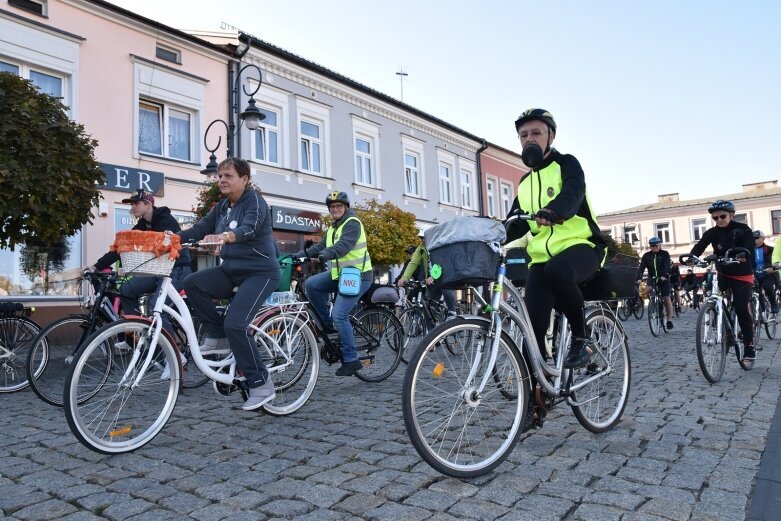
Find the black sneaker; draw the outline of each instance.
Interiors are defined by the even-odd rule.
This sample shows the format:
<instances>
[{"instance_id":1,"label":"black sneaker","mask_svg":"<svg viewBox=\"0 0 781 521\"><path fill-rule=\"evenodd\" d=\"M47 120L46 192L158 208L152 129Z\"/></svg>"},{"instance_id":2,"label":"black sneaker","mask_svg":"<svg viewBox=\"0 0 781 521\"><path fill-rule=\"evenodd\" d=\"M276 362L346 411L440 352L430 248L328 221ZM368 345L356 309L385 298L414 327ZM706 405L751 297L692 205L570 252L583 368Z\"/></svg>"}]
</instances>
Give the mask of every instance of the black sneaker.
<instances>
[{"instance_id":1,"label":"black sneaker","mask_svg":"<svg viewBox=\"0 0 781 521\"><path fill-rule=\"evenodd\" d=\"M359 360L356 360L351 362L343 363L339 369L335 371L336 376L352 376L364 366Z\"/></svg>"},{"instance_id":2,"label":"black sneaker","mask_svg":"<svg viewBox=\"0 0 781 521\"><path fill-rule=\"evenodd\" d=\"M564 361L564 368L569 369L573 369L585 366L588 364L590 357L595 351L595 347L589 338L573 337L569 351Z\"/></svg>"},{"instance_id":3,"label":"black sneaker","mask_svg":"<svg viewBox=\"0 0 781 521\"><path fill-rule=\"evenodd\" d=\"M756 353L754 345L746 345L745 348L743 360L746 361L754 361L756 357Z\"/></svg>"},{"instance_id":4,"label":"black sneaker","mask_svg":"<svg viewBox=\"0 0 781 521\"><path fill-rule=\"evenodd\" d=\"M673 322L669 320L668 320L666 324L666 328L669 330L673 329Z\"/></svg>"}]
</instances>

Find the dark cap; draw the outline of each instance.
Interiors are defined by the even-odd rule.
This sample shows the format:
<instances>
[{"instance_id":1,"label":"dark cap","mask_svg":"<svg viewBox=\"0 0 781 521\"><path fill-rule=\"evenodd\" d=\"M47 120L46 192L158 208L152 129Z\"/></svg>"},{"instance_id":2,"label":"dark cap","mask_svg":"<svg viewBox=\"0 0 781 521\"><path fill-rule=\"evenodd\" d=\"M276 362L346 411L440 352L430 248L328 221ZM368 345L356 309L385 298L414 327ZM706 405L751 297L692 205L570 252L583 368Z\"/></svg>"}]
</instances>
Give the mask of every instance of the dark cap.
<instances>
[{"instance_id":1,"label":"dark cap","mask_svg":"<svg viewBox=\"0 0 781 521\"><path fill-rule=\"evenodd\" d=\"M137 190L135 194L133 194L130 198L124 199L120 202L125 203L131 203L139 201L144 201L148 202L154 206L154 197L152 193L142 190Z\"/></svg>"}]
</instances>

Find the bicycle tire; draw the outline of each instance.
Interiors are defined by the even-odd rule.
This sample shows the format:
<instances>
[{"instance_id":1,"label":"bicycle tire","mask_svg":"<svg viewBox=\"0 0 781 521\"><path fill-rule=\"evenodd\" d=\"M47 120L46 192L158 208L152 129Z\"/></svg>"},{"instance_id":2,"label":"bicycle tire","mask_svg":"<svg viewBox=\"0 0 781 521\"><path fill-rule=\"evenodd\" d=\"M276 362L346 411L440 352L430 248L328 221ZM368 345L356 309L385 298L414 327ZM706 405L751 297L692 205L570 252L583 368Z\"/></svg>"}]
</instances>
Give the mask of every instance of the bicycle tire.
<instances>
[{"instance_id":1,"label":"bicycle tire","mask_svg":"<svg viewBox=\"0 0 781 521\"><path fill-rule=\"evenodd\" d=\"M637 320L642 320L645 310L645 305L644 300L637 296L634 303L633 314Z\"/></svg>"},{"instance_id":2,"label":"bicycle tire","mask_svg":"<svg viewBox=\"0 0 781 521\"><path fill-rule=\"evenodd\" d=\"M34 340L40 332L41 328L35 321L24 316L11 315L0 317L0 344L8 351L7 356L1 351L0 366L0 393L9 393L25 389L29 384L26 368L27 359Z\"/></svg>"},{"instance_id":3,"label":"bicycle tire","mask_svg":"<svg viewBox=\"0 0 781 521\"><path fill-rule=\"evenodd\" d=\"M678 304L676 310L676 312L679 316L685 314L689 307L687 302L686 302L679 294L677 298Z\"/></svg>"},{"instance_id":4,"label":"bicycle tire","mask_svg":"<svg viewBox=\"0 0 781 521\"><path fill-rule=\"evenodd\" d=\"M402 325L404 334L404 345L402 351L401 362L408 364L408 359L407 351L413 349L419 340L425 336L426 332L424 314L421 308L417 307L413 307L405 310L400 314L399 320Z\"/></svg>"},{"instance_id":5,"label":"bicycle tire","mask_svg":"<svg viewBox=\"0 0 781 521\"><path fill-rule=\"evenodd\" d=\"M363 368L355 373L356 377L363 381L370 382L379 382L389 377L399 365L404 347L404 335L403 326L395 316L386 309L379 307L366 307L351 317L355 336L356 349L358 353L358 359L363 364Z\"/></svg>"},{"instance_id":6,"label":"bicycle tire","mask_svg":"<svg viewBox=\"0 0 781 521\"><path fill-rule=\"evenodd\" d=\"M648 314L647 318L649 325L650 331L654 337L658 337L660 333L659 303L659 299L656 295L652 295L649 300L648 309Z\"/></svg>"},{"instance_id":7,"label":"bicycle tire","mask_svg":"<svg viewBox=\"0 0 781 521\"><path fill-rule=\"evenodd\" d=\"M160 334L152 362L137 385L130 385L122 379L132 383L141 369L149 349L151 321L138 318L130 318L111 323L93 333L79 349L69 372L64 391L64 409L69 427L78 440L89 449L102 454L116 454L134 451L150 442L165 426L175 407L180 387L181 369L178 353L166 334ZM120 334L134 349L127 355L114 357L108 374L93 374L93 368L105 366L105 357ZM170 368L170 377L164 380L160 378L166 364ZM80 398L85 391L93 396L85 401Z\"/></svg>"},{"instance_id":8,"label":"bicycle tire","mask_svg":"<svg viewBox=\"0 0 781 521\"><path fill-rule=\"evenodd\" d=\"M501 380L513 390L509 393L517 398L507 398L493 382L489 382L480 397L474 396L475 388L462 389L472 367L475 354L487 347L474 381L476 386L481 380L487 368L488 344L490 340L490 324L486 319L461 317L444 323L432 330L418 346L411 358L405 374L402 390L402 408L406 431L415 449L425 462L440 473L457 478L472 478L489 473L504 461L514 449L523 430L530 393L528 372L522 356L514 342L506 332L501 333L495 367L503 367L507 372ZM442 341L453 334L471 339L473 344L454 356Z\"/></svg>"},{"instance_id":9,"label":"bicycle tire","mask_svg":"<svg viewBox=\"0 0 781 521\"><path fill-rule=\"evenodd\" d=\"M64 387L70 365L78 349L92 332L87 330L89 326L89 317L85 315L72 315L56 320L44 328L37 336L34 341L28 357L26 367L28 380L33 391L41 400L53 406L62 407ZM109 364L111 358L106 358Z\"/></svg>"},{"instance_id":10,"label":"bicycle tire","mask_svg":"<svg viewBox=\"0 0 781 521\"><path fill-rule=\"evenodd\" d=\"M586 311L586 329L596 348L596 352L591 358L588 365L584 368L573 370L571 386L577 385L578 381L604 372L605 374L571 394L568 400L579 423L590 432L599 433L612 429L620 420L627 404L631 385L631 362L627 338L623 328L610 311L603 308L593 308Z\"/></svg>"},{"instance_id":11,"label":"bicycle tire","mask_svg":"<svg viewBox=\"0 0 781 521\"><path fill-rule=\"evenodd\" d=\"M315 388L319 373L319 356L317 340L307 320L301 316L289 315L277 310L273 314L261 316L254 328L254 336L261 357L268 370L275 387L276 398L262 406L263 411L272 416L284 416L294 413L306 404Z\"/></svg>"},{"instance_id":12,"label":"bicycle tire","mask_svg":"<svg viewBox=\"0 0 781 521\"><path fill-rule=\"evenodd\" d=\"M620 320L624 321L628 320L632 313L631 305L632 307L631 299L620 299L618 307L616 313Z\"/></svg>"},{"instance_id":13,"label":"bicycle tire","mask_svg":"<svg viewBox=\"0 0 781 521\"><path fill-rule=\"evenodd\" d=\"M752 295L751 306L753 335L755 348L759 345L760 335L762 328L762 320L763 313L759 295L755 291Z\"/></svg>"},{"instance_id":14,"label":"bicycle tire","mask_svg":"<svg viewBox=\"0 0 781 521\"><path fill-rule=\"evenodd\" d=\"M704 377L711 383L716 383L722 378L726 363L726 337L724 325L721 326L721 331L717 331L717 311L715 302L705 302L701 305L697 320L695 339L698 362ZM721 342L716 340L720 334Z\"/></svg>"},{"instance_id":15,"label":"bicycle tire","mask_svg":"<svg viewBox=\"0 0 781 521\"><path fill-rule=\"evenodd\" d=\"M772 307L766 297L762 296L765 301L765 306L766 311L765 315L766 319L764 325L766 334L768 339L772 340L776 338L777 332L777 325L778 315L771 312Z\"/></svg>"},{"instance_id":16,"label":"bicycle tire","mask_svg":"<svg viewBox=\"0 0 781 521\"><path fill-rule=\"evenodd\" d=\"M182 365L182 376L181 380L183 389L192 389L200 387L210 381L209 377L203 374L194 361L186 336L181 330L176 322L172 322L180 337L179 340L180 351L185 361ZM205 324L199 322L195 316L192 316L193 324L196 330L196 335L200 346L203 344L206 334L206 329Z\"/></svg>"}]
</instances>

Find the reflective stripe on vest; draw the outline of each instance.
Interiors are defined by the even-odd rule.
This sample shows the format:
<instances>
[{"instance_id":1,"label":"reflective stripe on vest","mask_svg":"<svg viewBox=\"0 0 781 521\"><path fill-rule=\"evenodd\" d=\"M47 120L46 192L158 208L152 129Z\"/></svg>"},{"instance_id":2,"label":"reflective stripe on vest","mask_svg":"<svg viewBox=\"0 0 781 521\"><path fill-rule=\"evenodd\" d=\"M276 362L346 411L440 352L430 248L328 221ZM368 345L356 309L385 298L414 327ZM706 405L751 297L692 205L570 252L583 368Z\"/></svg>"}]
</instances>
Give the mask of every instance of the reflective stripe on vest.
<instances>
[{"instance_id":1,"label":"reflective stripe on vest","mask_svg":"<svg viewBox=\"0 0 781 521\"><path fill-rule=\"evenodd\" d=\"M368 252L364 226L356 216L352 216L347 219L337 228L331 227L326 233L326 248L333 246L340 238L342 227L351 220L356 220L360 226L360 235L353 249L335 262L331 261L331 275L333 280L337 280L339 276L338 269L349 266L354 266L359 268L362 273L372 269L371 259Z\"/></svg>"}]
</instances>

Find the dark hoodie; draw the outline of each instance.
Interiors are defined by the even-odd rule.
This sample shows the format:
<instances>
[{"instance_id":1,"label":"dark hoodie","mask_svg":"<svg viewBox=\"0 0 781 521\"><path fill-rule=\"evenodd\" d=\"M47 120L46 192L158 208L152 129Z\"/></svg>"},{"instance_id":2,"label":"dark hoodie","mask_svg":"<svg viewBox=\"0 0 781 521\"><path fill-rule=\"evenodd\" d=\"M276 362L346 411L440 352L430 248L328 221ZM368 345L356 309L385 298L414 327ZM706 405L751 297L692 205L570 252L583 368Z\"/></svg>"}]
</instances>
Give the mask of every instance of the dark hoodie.
<instances>
[{"instance_id":1,"label":"dark hoodie","mask_svg":"<svg viewBox=\"0 0 781 521\"><path fill-rule=\"evenodd\" d=\"M747 249L747 262L727 265L717 264L718 272L727 275L753 275L754 252L755 244L751 228L745 224L732 220L726 227L722 228L715 226L705 231L702 237L692 249L690 254L698 257L702 255L707 246L711 245L714 253L720 257L724 256L729 249L740 247Z\"/></svg>"},{"instance_id":2,"label":"dark hoodie","mask_svg":"<svg viewBox=\"0 0 781 521\"><path fill-rule=\"evenodd\" d=\"M178 222L172 215L169 207L153 207L153 213L151 223L142 218L138 222L132 229L140 231L151 231L162 232L167 231L178 232L181 228ZM100 271L107 268L121 259L117 252L108 252L95 263L96 270ZM181 249L179 258L175 261L175 267L190 266L191 262L189 251L186 249Z\"/></svg>"}]
</instances>

